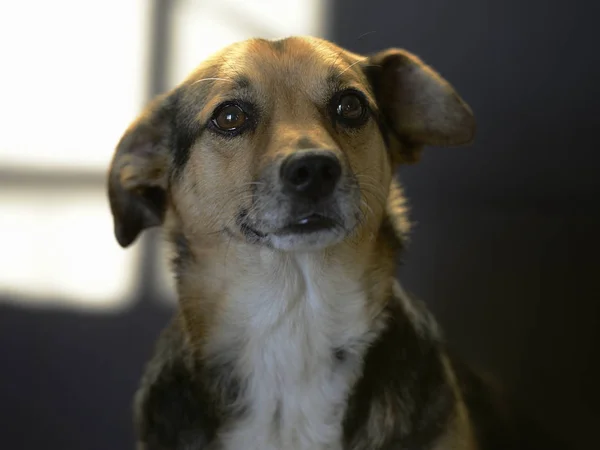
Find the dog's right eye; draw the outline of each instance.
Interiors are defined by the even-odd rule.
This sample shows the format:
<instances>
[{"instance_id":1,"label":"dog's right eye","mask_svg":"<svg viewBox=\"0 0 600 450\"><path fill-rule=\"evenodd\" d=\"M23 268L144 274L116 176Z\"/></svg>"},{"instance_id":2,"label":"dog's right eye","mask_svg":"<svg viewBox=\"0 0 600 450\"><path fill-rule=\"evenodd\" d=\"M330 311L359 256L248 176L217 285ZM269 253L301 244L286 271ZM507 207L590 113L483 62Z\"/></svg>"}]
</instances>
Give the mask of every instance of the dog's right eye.
<instances>
[{"instance_id":1,"label":"dog's right eye","mask_svg":"<svg viewBox=\"0 0 600 450\"><path fill-rule=\"evenodd\" d=\"M234 132L242 128L246 123L248 119L248 116L244 110L237 104L225 104L216 110L215 114L213 115L212 122L217 129L226 132Z\"/></svg>"}]
</instances>

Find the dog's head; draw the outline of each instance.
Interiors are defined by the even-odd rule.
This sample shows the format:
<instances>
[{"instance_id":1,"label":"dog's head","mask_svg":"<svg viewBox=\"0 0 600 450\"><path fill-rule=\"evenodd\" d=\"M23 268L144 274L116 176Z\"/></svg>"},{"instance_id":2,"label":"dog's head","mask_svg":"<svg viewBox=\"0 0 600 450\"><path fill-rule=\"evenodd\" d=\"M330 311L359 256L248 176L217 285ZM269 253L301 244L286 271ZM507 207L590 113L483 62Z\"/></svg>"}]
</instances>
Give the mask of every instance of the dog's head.
<instances>
[{"instance_id":1,"label":"dog's head","mask_svg":"<svg viewBox=\"0 0 600 450\"><path fill-rule=\"evenodd\" d=\"M423 145L457 145L472 141L475 125L470 109L448 83L415 56L402 50L392 49L365 58L316 38L290 38L278 41L252 40L232 45L203 63L191 76L175 89L155 99L125 133L116 149L109 175L109 194L117 241L124 247L132 243L143 229L162 224L168 211L178 217L187 235L226 235L235 239L284 250L307 250L327 247L366 231L373 234L383 215L394 168L398 163L415 161Z\"/></svg>"}]
</instances>

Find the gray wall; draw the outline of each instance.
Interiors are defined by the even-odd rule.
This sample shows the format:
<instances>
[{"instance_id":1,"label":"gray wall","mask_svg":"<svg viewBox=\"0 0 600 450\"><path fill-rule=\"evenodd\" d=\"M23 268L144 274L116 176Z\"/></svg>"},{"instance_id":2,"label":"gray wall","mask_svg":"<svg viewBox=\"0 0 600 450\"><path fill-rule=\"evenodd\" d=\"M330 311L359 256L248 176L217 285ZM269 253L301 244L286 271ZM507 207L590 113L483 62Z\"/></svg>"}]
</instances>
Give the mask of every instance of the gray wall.
<instances>
[{"instance_id":1,"label":"gray wall","mask_svg":"<svg viewBox=\"0 0 600 450\"><path fill-rule=\"evenodd\" d=\"M329 14L333 25L329 38L357 52L366 53L390 46L402 47L419 55L450 81L473 108L479 125L475 144L467 149L428 149L419 164L401 169L400 174L413 207L412 217L417 223L400 276L410 290L425 300L441 321L452 344L474 361L501 376L519 399L550 428L581 449L594 440L599 419L600 371L596 362L600 340L600 146L596 137L600 124L600 36L597 31L598 3L507 0L442 0L388 1L336 0Z\"/></svg>"}]
</instances>

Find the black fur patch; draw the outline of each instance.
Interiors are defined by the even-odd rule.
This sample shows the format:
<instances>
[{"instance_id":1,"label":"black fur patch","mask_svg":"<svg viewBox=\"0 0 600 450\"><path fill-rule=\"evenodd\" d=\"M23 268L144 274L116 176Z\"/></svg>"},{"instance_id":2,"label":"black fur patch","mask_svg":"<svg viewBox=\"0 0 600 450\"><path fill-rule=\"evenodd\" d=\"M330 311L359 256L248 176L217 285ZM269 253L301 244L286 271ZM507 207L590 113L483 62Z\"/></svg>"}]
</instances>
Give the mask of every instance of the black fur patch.
<instances>
[{"instance_id":1,"label":"black fur patch","mask_svg":"<svg viewBox=\"0 0 600 450\"><path fill-rule=\"evenodd\" d=\"M339 348L334 350L334 357L337 361L342 362L346 360L347 356L347 352L346 350L342 348Z\"/></svg>"},{"instance_id":2,"label":"black fur patch","mask_svg":"<svg viewBox=\"0 0 600 450\"><path fill-rule=\"evenodd\" d=\"M192 254L188 240L182 232L177 231L171 234L171 240L175 253L175 255L172 260L172 266L176 279L179 280L183 271L188 264L193 261L194 256Z\"/></svg>"},{"instance_id":3,"label":"black fur patch","mask_svg":"<svg viewBox=\"0 0 600 450\"><path fill-rule=\"evenodd\" d=\"M136 429L139 440L147 445L147 449L170 449L185 448L186 443L193 442L200 449L213 440L220 423L218 409L202 379L201 373L191 360L187 360L183 352L183 338L173 324L161 335L156 354L149 364L143 377L141 386L136 396Z\"/></svg>"},{"instance_id":4,"label":"black fur patch","mask_svg":"<svg viewBox=\"0 0 600 450\"><path fill-rule=\"evenodd\" d=\"M201 134L203 127L196 121L194 117L188 117L182 112L177 112L173 117L172 130L173 136L172 140L173 164L173 173L179 174L188 161L191 148Z\"/></svg>"},{"instance_id":5,"label":"black fur patch","mask_svg":"<svg viewBox=\"0 0 600 450\"><path fill-rule=\"evenodd\" d=\"M382 92L381 81L381 75L382 69L380 66L367 63L368 64L363 65L363 71L368 80L379 107L381 105L380 100L386 95ZM394 128L389 124L389 120L381 110L379 110L373 114L375 120L386 145L389 151L391 135L393 134L398 140L400 137L396 135Z\"/></svg>"},{"instance_id":6,"label":"black fur patch","mask_svg":"<svg viewBox=\"0 0 600 450\"><path fill-rule=\"evenodd\" d=\"M185 346L183 337L175 321L160 337L156 354L147 367L139 390L136 395L135 414L138 440L144 443L147 450L195 448L200 449L207 447L215 438L220 427L228 420L234 419L245 412L237 401L241 387L228 363L213 361L210 365L201 363ZM231 406L237 404L239 409L233 411Z\"/></svg>"},{"instance_id":7,"label":"black fur patch","mask_svg":"<svg viewBox=\"0 0 600 450\"><path fill-rule=\"evenodd\" d=\"M346 448L363 448L360 443L369 435L369 414L376 414L375 420L381 424L382 439L384 443L383 449L393 448L394 445L402 444L402 448L424 449L442 434L455 405L455 399L451 386L446 382L445 372L440 356L440 344L430 338L419 336L405 315L400 305L394 304L389 307L390 316L387 328L368 351L364 363L364 371L349 399L347 410L343 425ZM370 448L365 442L365 449Z\"/></svg>"}]
</instances>

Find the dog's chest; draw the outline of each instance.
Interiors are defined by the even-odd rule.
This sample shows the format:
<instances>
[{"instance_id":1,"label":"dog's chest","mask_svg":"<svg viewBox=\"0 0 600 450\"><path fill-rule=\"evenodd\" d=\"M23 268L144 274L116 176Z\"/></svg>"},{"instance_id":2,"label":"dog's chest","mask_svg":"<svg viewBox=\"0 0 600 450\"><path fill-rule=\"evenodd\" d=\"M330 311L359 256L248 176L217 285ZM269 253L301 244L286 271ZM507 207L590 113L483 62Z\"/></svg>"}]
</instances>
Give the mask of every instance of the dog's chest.
<instances>
[{"instance_id":1,"label":"dog's chest","mask_svg":"<svg viewBox=\"0 0 600 450\"><path fill-rule=\"evenodd\" d=\"M237 369L243 379L245 388L239 401L244 405L245 415L231 423L222 436L221 445L224 450L303 450L342 449L342 423L347 397L359 373L361 357L367 343L368 319L364 308L366 302L356 285L332 286L325 282L318 286L309 284L300 279L293 279L280 286L271 286L248 293L243 307L231 312L234 323L246 332L237 338L240 344Z\"/></svg>"}]
</instances>

